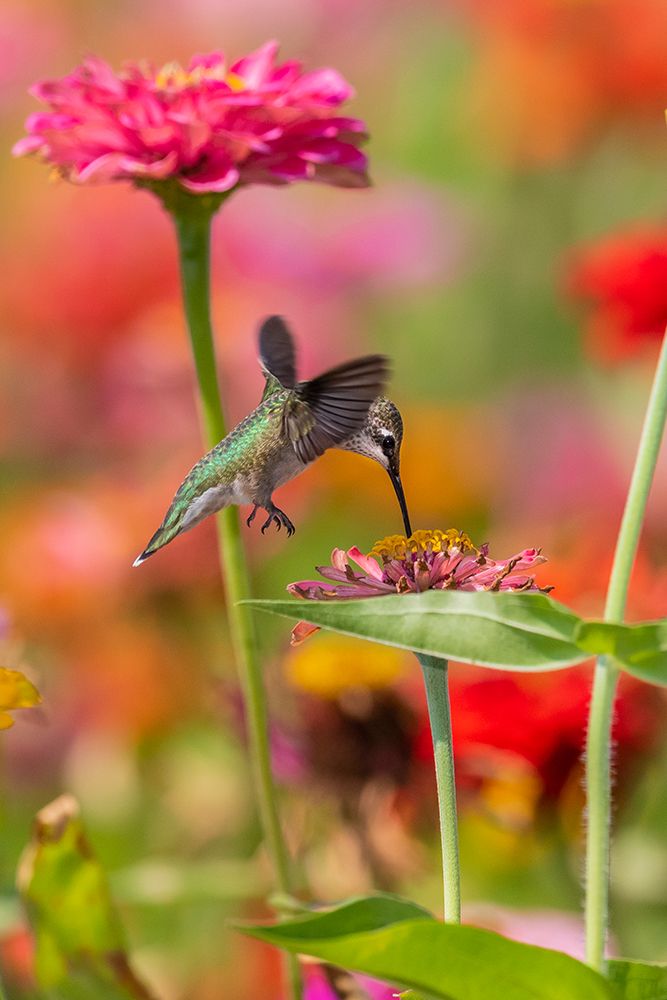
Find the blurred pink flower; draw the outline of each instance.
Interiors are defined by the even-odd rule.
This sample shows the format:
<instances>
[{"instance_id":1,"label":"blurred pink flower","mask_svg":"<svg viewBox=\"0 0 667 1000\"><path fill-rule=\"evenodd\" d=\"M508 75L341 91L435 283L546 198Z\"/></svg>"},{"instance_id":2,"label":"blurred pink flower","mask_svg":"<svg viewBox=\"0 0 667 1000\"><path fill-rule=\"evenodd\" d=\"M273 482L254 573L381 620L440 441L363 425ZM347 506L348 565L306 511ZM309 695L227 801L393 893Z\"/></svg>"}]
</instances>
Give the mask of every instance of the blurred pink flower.
<instances>
[{"instance_id":1,"label":"blurred pink flower","mask_svg":"<svg viewBox=\"0 0 667 1000\"><path fill-rule=\"evenodd\" d=\"M486 928L518 941L564 952L579 960L584 960L584 933L583 922L577 914L555 910L519 910L507 909L481 903L473 905L466 913L466 919L477 926Z\"/></svg>"},{"instance_id":2,"label":"blurred pink flower","mask_svg":"<svg viewBox=\"0 0 667 1000\"><path fill-rule=\"evenodd\" d=\"M398 995L396 988L381 983L366 976L354 975L343 970L330 966L311 965L306 965L306 979L305 1000L335 1000L342 995L367 998L371 1000L391 1000Z\"/></svg>"},{"instance_id":3,"label":"blurred pink flower","mask_svg":"<svg viewBox=\"0 0 667 1000\"><path fill-rule=\"evenodd\" d=\"M229 66L220 52L194 56L186 69L172 62L157 70L148 63L129 63L117 74L105 61L92 56L64 78L36 83L31 92L50 109L30 116L25 124L28 134L14 146L15 155L38 153L71 180L80 183L117 180L154 181L175 179L182 188L194 194L228 191L240 184L259 183L281 184L301 180L316 180L340 186L367 186L367 159L358 147L366 135L363 121L336 115L337 108L353 95L349 84L331 67L305 73L297 60L276 65L277 43L271 41Z\"/></svg>"},{"instance_id":4,"label":"blurred pink flower","mask_svg":"<svg viewBox=\"0 0 667 1000\"><path fill-rule=\"evenodd\" d=\"M441 288L457 279L466 265L473 236L465 211L453 198L432 186L405 181L385 181L367 198L342 201L319 190L302 191L297 215L287 200L273 198L270 191L257 187L240 202L229 206L221 235L226 243L219 253L227 253L242 275L283 284L314 287L317 293L343 290L364 293L399 294L405 289L437 284Z\"/></svg>"},{"instance_id":5,"label":"blurred pink flower","mask_svg":"<svg viewBox=\"0 0 667 1000\"><path fill-rule=\"evenodd\" d=\"M467 535L453 528L445 532L438 530L415 531L410 537L391 536L377 543L369 555L364 555L356 546L349 550L333 549L331 566L317 567L321 575L342 585L338 586L307 580L288 585L288 591L296 596L312 600L372 597L396 593L419 592L430 589L451 589L469 591L538 590L532 572L538 565L546 561L538 549L527 549L507 560L496 561L489 558L487 544L477 550ZM349 561L354 562L363 572L355 572Z\"/></svg>"}]
</instances>

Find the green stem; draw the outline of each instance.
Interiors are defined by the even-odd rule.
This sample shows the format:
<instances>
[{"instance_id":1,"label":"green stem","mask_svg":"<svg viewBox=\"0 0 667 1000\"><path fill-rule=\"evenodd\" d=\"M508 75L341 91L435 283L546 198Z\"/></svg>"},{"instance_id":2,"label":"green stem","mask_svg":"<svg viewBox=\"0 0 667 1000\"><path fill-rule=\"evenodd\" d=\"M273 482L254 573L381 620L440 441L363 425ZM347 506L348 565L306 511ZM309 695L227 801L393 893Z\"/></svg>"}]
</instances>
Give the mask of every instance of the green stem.
<instances>
[{"instance_id":1,"label":"green stem","mask_svg":"<svg viewBox=\"0 0 667 1000\"><path fill-rule=\"evenodd\" d=\"M602 971L605 966L605 947L609 918L609 873L611 818L611 734L618 670L612 661L603 657L596 664L587 738L586 761L587 809L588 818L586 840L586 959L591 966ZM631 481L616 546L605 606L605 621L621 622L624 616L630 579L667 417L667 336L665 336L649 400Z\"/></svg>"},{"instance_id":2,"label":"green stem","mask_svg":"<svg viewBox=\"0 0 667 1000\"><path fill-rule=\"evenodd\" d=\"M443 873L444 917L446 922L458 924L461 919L460 867L459 858L455 780L450 706L448 684L448 665L446 660L418 653L425 687L433 745L438 799Z\"/></svg>"},{"instance_id":3,"label":"green stem","mask_svg":"<svg viewBox=\"0 0 667 1000\"><path fill-rule=\"evenodd\" d=\"M276 791L271 768L267 707L253 619L249 606L238 603L250 597L250 580L241 535L239 516L236 507L228 507L217 515L220 562L226 590L228 619L244 697L247 720L249 752L264 836L274 869L277 889L282 894L289 895L292 889L289 857L280 823ZM184 303L199 389L201 413L207 447L211 448L227 434L219 388L210 312L210 227L215 208L194 203L172 213L178 237ZM291 995L295 998L302 996L297 960L292 957L289 964Z\"/></svg>"}]
</instances>

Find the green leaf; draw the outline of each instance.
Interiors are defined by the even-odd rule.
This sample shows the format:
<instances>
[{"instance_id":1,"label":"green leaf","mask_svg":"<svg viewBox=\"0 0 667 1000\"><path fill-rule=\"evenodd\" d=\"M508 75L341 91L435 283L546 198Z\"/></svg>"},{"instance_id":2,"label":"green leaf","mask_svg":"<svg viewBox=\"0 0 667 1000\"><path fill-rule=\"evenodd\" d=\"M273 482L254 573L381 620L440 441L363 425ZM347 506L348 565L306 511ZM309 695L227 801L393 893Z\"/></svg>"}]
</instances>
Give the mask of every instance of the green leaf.
<instances>
[{"instance_id":1,"label":"green leaf","mask_svg":"<svg viewBox=\"0 0 667 1000\"><path fill-rule=\"evenodd\" d=\"M442 658L506 669L543 670L562 668L582 661L587 658L576 644L574 637L581 620L566 608L542 594L445 591L428 591L418 594L394 595L370 599L317 601L295 600L251 601L247 603L260 610L310 623L346 634Z\"/></svg>"},{"instance_id":2,"label":"green leaf","mask_svg":"<svg viewBox=\"0 0 667 1000\"><path fill-rule=\"evenodd\" d=\"M414 991L425 1000L471 1000L478 997L491 1000L615 1000L618 994L605 979L587 966L562 953L515 942L490 931L441 923L422 911L419 916L395 920L402 909L389 909L390 924L385 922L376 897L344 904L327 913L269 926L259 925L240 927L245 933L297 954L303 954L388 981L400 989Z\"/></svg>"},{"instance_id":3,"label":"green leaf","mask_svg":"<svg viewBox=\"0 0 667 1000\"><path fill-rule=\"evenodd\" d=\"M613 960L609 962L608 977L617 987L622 1000L667 1000L667 965L661 964L655 964L626 960Z\"/></svg>"},{"instance_id":4,"label":"green leaf","mask_svg":"<svg viewBox=\"0 0 667 1000\"><path fill-rule=\"evenodd\" d=\"M294 929L296 934L305 938L333 938L339 935L373 930L407 920L424 920L435 921L433 915L427 910L416 903L391 894L380 893L365 897L352 898L339 905L325 910L312 911L280 925ZM248 928L244 925L240 925L244 931Z\"/></svg>"},{"instance_id":5,"label":"green leaf","mask_svg":"<svg viewBox=\"0 0 667 1000\"><path fill-rule=\"evenodd\" d=\"M607 655L613 657L625 671L643 680L660 685L667 685L667 620L633 625L615 624L598 621L581 622L576 631L576 640L581 649L596 655Z\"/></svg>"},{"instance_id":6,"label":"green leaf","mask_svg":"<svg viewBox=\"0 0 667 1000\"><path fill-rule=\"evenodd\" d=\"M78 805L71 795L63 795L41 810L36 816L32 840L24 852L19 867L18 882L35 935L36 945L36 973L41 985L64 997L97 997L104 1000L151 1000L151 995L134 974L126 956L121 926L110 896L106 876L87 841L79 815Z\"/></svg>"}]
</instances>

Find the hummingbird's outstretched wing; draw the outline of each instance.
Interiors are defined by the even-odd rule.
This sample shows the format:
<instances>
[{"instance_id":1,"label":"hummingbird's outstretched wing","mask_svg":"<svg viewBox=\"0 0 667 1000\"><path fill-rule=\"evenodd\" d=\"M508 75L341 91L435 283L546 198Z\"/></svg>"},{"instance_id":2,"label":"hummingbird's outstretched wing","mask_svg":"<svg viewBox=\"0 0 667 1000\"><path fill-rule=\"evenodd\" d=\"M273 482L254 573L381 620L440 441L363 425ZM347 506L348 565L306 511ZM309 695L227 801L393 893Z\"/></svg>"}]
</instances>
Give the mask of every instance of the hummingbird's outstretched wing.
<instances>
[{"instance_id":1,"label":"hummingbird's outstretched wing","mask_svg":"<svg viewBox=\"0 0 667 1000\"><path fill-rule=\"evenodd\" d=\"M309 381L298 383L284 410L285 430L299 459L305 463L313 461L327 449L336 445L353 434L364 425L369 408L374 399L383 393L389 374L389 361L383 355L370 355L340 365Z\"/></svg>"},{"instance_id":2,"label":"hummingbird's outstretched wing","mask_svg":"<svg viewBox=\"0 0 667 1000\"><path fill-rule=\"evenodd\" d=\"M293 389L296 385L297 380L296 371L296 354L293 339L285 322L280 316L274 315L267 318L262 324L259 331L259 345L260 361L266 380L262 400L281 388Z\"/></svg>"}]
</instances>

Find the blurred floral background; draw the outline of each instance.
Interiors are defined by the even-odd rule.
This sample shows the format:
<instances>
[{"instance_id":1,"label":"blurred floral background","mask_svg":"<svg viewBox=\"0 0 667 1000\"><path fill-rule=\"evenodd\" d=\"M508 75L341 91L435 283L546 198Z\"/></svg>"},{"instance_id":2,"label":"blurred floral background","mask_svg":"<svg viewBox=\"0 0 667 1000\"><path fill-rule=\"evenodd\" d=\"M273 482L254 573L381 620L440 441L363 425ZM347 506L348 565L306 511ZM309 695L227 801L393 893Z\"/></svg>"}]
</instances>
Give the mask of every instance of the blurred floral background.
<instances>
[{"instance_id":1,"label":"blurred floral background","mask_svg":"<svg viewBox=\"0 0 667 1000\"><path fill-rule=\"evenodd\" d=\"M3 475L0 503L0 590L3 663L26 670L45 700L2 737L0 953L10 998L34 997L31 941L13 892L14 871L35 811L65 789L78 797L92 842L109 870L138 968L163 1000L213 1000L224 986L237 1000L279 999L278 957L226 928L230 916L261 916L270 881L249 783L241 705L221 603L212 523L188 533L138 571L130 567L201 448L171 227L156 200L121 183L90 189L50 180L44 167L8 156L34 104L25 89L37 77L62 75L91 51L115 64L148 56L156 64L219 48L234 58L276 36L284 56L338 68L358 90L351 112L369 122L372 189L352 192L300 184L280 193L255 187L229 203L214 222L214 312L226 397L234 421L254 406L262 390L254 334L267 313L283 313L294 327L306 376L362 351L384 351L394 358L392 393L406 419L403 477L415 527L460 527L501 557L534 543L550 557L538 580L583 613L600 614L616 533L660 335L667 320L666 136L667 10L662 0L397 0L161 1L6 0L0 11L0 125L3 135L0 252L0 435ZM430 742L419 674L410 655L322 634L290 652L288 623L260 622L273 721L273 748L288 833L306 899L330 901L375 887L399 891L437 908L439 862ZM591 669L528 676L457 666L452 669L453 718L460 796L465 918L524 939L581 953L582 748ZM618 704L613 904L614 948L633 957L667 960L666 701L660 690L627 680ZM331 452L280 494L299 531L293 539L247 530L259 596L276 596L327 558L332 546L370 548L377 538L400 530L399 512L382 470L356 455ZM630 595L631 617L660 617L667 612L667 461L662 459ZM312 969L311 1000L334 996L323 972Z\"/></svg>"}]
</instances>

